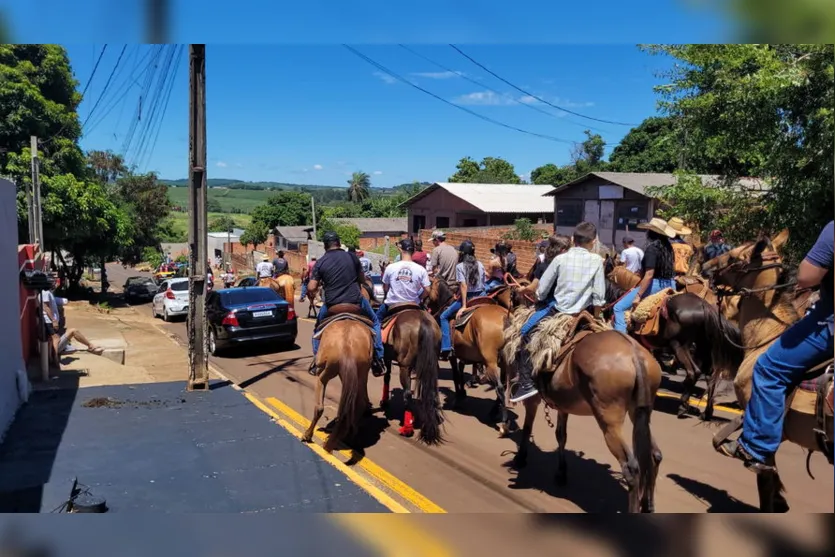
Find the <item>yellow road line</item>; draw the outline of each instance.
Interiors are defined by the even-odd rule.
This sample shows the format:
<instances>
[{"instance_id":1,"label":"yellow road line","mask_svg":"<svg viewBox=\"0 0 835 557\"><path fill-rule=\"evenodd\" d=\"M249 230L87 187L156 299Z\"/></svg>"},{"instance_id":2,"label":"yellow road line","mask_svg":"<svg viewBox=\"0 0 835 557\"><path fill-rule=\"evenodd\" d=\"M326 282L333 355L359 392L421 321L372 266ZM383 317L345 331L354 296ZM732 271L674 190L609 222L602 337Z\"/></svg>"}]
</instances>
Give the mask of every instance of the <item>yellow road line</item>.
<instances>
[{"instance_id":1,"label":"yellow road line","mask_svg":"<svg viewBox=\"0 0 835 557\"><path fill-rule=\"evenodd\" d=\"M425 513L447 513L444 509L415 490L367 458L363 458L356 465L362 469L380 483ZM273 397L267 397L266 401L291 420L304 429L308 427L309 421L284 403ZM316 431L314 435L324 441L328 436L320 431ZM351 451L344 450L339 453L347 458L351 458Z\"/></svg>"},{"instance_id":2,"label":"yellow road line","mask_svg":"<svg viewBox=\"0 0 835 557\"><path fill-rule=\"evenodd\" d=\"M458 554L450 546L415 525L414 520L403 516L353 513L333 515L333 519L340 523L356 537L378 551L380 555L388 557L451 557Z\"/></svg>"},{"instance_id":3,"label":"yellow road line","mask_svg":"<svg viewBox=\"0 0 835 557\"><path fill-rule=\"evenodd\" d=\"M315 453L345 475L352 481L371 495L371 496L394 513L409 513L409 511L384 492L369 482L334 456L315 443L305 444ZM244 391L244 396L258 408L269 415L282 427L298 439L301 440L303 436L301 432L254 396Z\"/></svg>"},{"instance_id":4,"label":"yellow road line","mask_svg":"<svg viewBox=\"0 0 835 557\"><path fill-rule=\"evenodd\" d=\"M744 414L740 409L734 408L722 405L714 405L714 409L737 415ZM660 397L675 399L680 399L680 395L658 391L660 392L655 393ZM708 406L704 398L698 401L694 402L691 401L690 404L702 408Z\"/></svg>"}]
</instances>

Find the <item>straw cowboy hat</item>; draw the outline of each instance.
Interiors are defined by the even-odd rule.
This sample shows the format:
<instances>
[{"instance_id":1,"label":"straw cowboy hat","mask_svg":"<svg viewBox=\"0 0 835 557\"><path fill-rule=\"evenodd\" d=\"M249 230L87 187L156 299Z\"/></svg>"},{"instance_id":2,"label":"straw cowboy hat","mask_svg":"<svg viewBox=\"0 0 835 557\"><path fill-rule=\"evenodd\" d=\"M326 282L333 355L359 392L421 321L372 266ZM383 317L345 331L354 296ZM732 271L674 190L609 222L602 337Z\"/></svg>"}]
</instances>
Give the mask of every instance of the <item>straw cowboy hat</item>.
<instances>
[{"instance_id":1,"label":"straw cowboy hat","mask_svg":"<svg viewBox=\"0 0 835 557\"><path fill-rule=\"evenodd\" d=\"M649 230L668 237L673 238L677 235L677 231L673 228L663 219L656 217L651 219L648 223L641 223L637 225L637 228L645 230Z\"/></svg>"},{"instance_id":2,"label":"straw cowboy hat","mask_svg":"<svg viewBox=\"0 0 835 557\"><path fill-rule=\"evenodd\" d=\"M262 262L263 261L269 261L269 255L265 254L261 257Z\"/></svg>"},{"instance_id":3,"label":"straw cowboy hat","mask_svg":"<svg viewBox=\"0 0 835 557\"><path fill-rule=\"evenodd\" d=\"M677 232L675 233L681 236L686 236L692 234L692 230L686 226L684 222L680 217L674 217L669 220L668 224L671 228Z\"/></svg>"}]
</instances>

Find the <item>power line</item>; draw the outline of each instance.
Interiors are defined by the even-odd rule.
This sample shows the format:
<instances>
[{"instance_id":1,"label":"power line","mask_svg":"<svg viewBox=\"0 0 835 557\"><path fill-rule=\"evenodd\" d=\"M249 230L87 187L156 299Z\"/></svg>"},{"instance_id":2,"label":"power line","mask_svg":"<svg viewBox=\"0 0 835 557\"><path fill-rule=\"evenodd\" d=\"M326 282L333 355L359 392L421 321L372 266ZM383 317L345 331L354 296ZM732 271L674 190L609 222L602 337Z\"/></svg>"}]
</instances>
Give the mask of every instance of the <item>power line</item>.
<instances>
[{"instance_id":1,"label":"power line","mask_svg":"<svg viewBox=\"0 0 835 557\"><path fill-rule=\"evenodd\" d=\"M567 113L583 118L608 124L628 126L634 126L635 124L606 120L584 115L574 111L558 106L543 99L519 87L498 75L462 51L452 43L448 45L464 57L496 78L524 94L529 96L554 108Z\"/></svg>"},{"instance_id":2,"label":"power line","mask_svg":"<svg viewBox=\"0 0 835 557\"><path fill-rule=\"evenodd\" d=\"M179 50L176 55L176 59L174 63L174 69L167 90L164 95L164 101L160 118L157 121L156 133L145 158L141 164L146 164L150 163L162 126L162 122L164 121L173 88L175 84L179 66L185 46L183 45L178 45Z\"/></svg>"},{"instance_id":3,"label":"power line","mask_svg":"<svg viewBox=\"0 0 835 557\"><path fill-rule=\"evenodd\" d=\"M82 124L82 129L87 122L93 114L100 103L106 92L127 48L127 45L124 45L116 62L116 63L107 80L104 87L97 100L87 117Z\"/></svg>"},{"instance_id":4,"label":"power line","mask_svg":"<svg viewBox=\"0 0 835 557\"><path fill-rule=\"evenodd\" d=\"M453 70L446 66L414 50L403 44L397 45L414 55L446 71L457 75L463 79L489 91L499 94L517 104L519 104L546 115L553 118L600 132L607 133L607 130L592 127L582 123L571 120L565 119L559 116L532 104L522 102L511 95L505 92L500 91L467 76L460 72Z\"/></svg>"},{"instance_id":5,"label":"power line","mask_svg":"<svg viewBox=\"0 0 835 557\"><path fill-rule=\"evenodd\" d=\"M445 99L436 94L421 87L373 60L346 44L343 44L344 47L357 56L386 74L422 92L423 92L444 103L474 116L480 119L508 129L529 135L561 143L574 144L577 142L544 134L529 131L498 121L456 104Z\"/></svg>"}]
</instances>

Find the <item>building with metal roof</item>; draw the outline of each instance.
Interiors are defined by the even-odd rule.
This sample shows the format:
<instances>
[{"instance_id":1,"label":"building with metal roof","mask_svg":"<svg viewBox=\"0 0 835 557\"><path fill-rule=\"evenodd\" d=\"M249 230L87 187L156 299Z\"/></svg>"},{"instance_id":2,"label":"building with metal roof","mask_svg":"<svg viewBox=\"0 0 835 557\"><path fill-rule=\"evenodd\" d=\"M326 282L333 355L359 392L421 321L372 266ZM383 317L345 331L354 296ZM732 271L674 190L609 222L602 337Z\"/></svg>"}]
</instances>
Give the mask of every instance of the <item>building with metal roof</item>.
<instances>
[{"instance_id":1,"label":"building with metal roof","mask_svg":"<svg viewBox=\"0 0 835 557\"><path fill-rule=\"evenodd\" d=\"M551 185L445 183L436 182L418 194L401 204L408 212L409 233L416 233L420 229L511 225L518 218L527 218L534 222L552 222L554 214L551 205L542 197L555 188Z\"/></svg>"}]
</instances>

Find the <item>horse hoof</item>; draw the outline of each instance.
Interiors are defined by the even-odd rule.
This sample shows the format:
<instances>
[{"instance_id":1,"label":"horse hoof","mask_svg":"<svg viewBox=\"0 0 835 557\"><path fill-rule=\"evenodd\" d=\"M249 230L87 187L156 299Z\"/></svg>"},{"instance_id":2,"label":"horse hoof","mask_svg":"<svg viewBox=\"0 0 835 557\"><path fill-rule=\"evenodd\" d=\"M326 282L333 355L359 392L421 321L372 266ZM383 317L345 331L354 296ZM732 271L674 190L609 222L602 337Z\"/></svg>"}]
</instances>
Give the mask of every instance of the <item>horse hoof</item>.
<instances>
[{"instance_id":1,"label":"horse hoof","mask_svg":"<svg viewBox=\"0 0 835 557\"><path fill-rule=\"evenodd\" d=\"M713 412L704 412L700 414L700 417L701 421L706 422L712 422Z\"/></svg>"},{"instance_id":2,"label":"horse hoof","mask_svg":"<svg viewBox=\"0 0 835 557\"><path fill-rule=\"evenodd\" d=\"M312 435L309 435L305 434L301 439L303 443L311 443L312 439Z\"/></svg>"},{"instance_id":3,"label":"horse hoof","mask_svg":"<svg viewBox=\"0 0 835 557\"><path fill-rule=\"evenodd\" d=\"M399 433L401 436L408 437L412 437L414 434L414 428L410 426L403 426L399 429Z\"/></svg>"},{"instance_id":4,"label":"horse hoof","mask_svg":"<svg viewBox=\"0 0 835 557\"><path fill-rule=\"evenodd\" d=\"M677 414L677 418L679 419L683 419L688 417L689 411L688 413L688 408L684 407L682 407L678 409Z\"/></svg>"}]
</instances>

